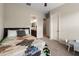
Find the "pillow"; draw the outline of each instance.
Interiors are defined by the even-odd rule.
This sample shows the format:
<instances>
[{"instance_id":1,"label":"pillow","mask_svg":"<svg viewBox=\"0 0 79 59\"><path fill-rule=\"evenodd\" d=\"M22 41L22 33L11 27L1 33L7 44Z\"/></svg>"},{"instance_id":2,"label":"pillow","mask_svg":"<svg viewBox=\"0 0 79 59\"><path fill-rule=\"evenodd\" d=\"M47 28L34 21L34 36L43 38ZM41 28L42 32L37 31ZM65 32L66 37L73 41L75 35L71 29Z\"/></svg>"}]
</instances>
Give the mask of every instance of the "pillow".
<instances>
[{"instance_id":1,"label":"pillow","mask_svg":"<svg viewBox=\"0 0 79 59\"><path fill-rule=\"evenodd\" d=\"M16 37L17 35L17 34L16 30L8 30L8 37Z\"/></svg>"},{"instance_id":2,"label":"pillow","mask_svg":"<svg viewBox=\"0 0 79 59\"><path fill-rule=\"evenodd\" d=\"M19 29L17 32L17 36L21 37L26 35L24 30L23 29Z\"/></svg>"},{"instance_id":3,"label":"pillow","mask_svg":"<svg viewBox=\"0 0 79 59\"><path fill-rule=\"evenodd\" d=\"M28 35L29 35L29 30L27 29L25 29L25 34Z\"/></svg>"}]
</instances>

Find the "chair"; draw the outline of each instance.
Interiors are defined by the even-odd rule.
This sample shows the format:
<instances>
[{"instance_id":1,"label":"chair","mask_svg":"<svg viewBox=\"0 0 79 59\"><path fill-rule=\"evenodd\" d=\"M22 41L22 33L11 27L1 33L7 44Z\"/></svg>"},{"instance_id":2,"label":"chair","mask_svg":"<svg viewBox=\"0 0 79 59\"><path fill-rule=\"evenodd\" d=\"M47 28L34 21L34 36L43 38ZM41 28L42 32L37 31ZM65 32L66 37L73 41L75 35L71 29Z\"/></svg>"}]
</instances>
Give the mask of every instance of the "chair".
<instances>
[{"instance_id":1,"label":"chair","mask_svg":"<svg viewBox=\"0 0 79 59\"><path fill-rule=\"evenodd\" d=\"M75 44L74 42L74 53L75 51L79 52L79 40L76 40Z\"/></svg>"},{"instance_id":2,"label":"chair","mask_svg":"<svg viewBox=\"0 0 79 59\"><path fill-rule=\"evenodd\" d=\"M70 48L74 46L75 40L67 40L69 41L65 44L68 46L68 53L70 50Z\"/></svg>"},{"instance_id":3,"label":"chair","mask_svg":"<svg viewBox=\"0 0 79 59\"><path fill-rule=\"evenodd\" d=\"M79 43L74 43L74 51L78 51L79 53Z\"/></svg>"}]
</instances>

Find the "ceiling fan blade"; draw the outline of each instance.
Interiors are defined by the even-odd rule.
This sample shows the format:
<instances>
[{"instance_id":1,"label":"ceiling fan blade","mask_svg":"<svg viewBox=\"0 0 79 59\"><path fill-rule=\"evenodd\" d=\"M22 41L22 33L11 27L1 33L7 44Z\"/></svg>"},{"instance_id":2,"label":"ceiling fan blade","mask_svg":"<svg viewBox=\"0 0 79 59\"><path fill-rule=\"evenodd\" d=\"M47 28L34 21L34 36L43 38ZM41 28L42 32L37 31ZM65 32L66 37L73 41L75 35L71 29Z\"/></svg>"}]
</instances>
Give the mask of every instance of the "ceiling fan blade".
<instances>
[{"instance_id":1,"label":"ceiling fan blade","mask_svg":"<svg viewBox=\"0 0 79 59\"><path fill-rule=\"evenodd\" d=\"M31 3L26 3L26 5L31 6Z\"/></svg>"}]
</instances>

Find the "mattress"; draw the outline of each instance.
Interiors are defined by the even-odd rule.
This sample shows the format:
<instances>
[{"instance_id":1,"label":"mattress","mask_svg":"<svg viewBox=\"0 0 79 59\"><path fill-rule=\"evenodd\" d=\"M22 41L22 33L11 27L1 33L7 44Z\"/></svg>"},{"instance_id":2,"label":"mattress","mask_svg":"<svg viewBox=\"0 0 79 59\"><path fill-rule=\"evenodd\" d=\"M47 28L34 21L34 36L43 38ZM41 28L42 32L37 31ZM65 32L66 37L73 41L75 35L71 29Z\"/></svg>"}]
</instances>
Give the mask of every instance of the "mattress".
<instances>
[{"instance_id":1,"label":"mattress","mask_svg":"<svg viewBox=\"0 0 79 59\"><path fill-rule=\"evenodd\" d=\"M28 46L13 46L4 51L0 53L0 56L23 56L27 47Z\"/></svg>"},{"instance_id":2,"label":"mattress","mask_svg":"<svg viewBox=\"0 0 79 59\"><path fill-rule=\"evenodd\" d=\"M8 48L4 51L0 53L0 56L24 56L25 50L26 50L28 46L24 46L18 45L16 47L16 44L23 41L24 40L18 40L17 37L8 37L3 41L1 46L10 45L12 46ZM45 45L45 42L44 41L40 39L36 39L36 38L32 36L27 36L29 37L25 36L22 38L29 40L34 40L34 43L33 41L32 45L37 47L42 51Z\"/></svg>"},{"instance_id":3,"label":"mattress","mask_svg":"<svg viewBox=\"0 0 79 59\"><path fill-rule=\"evenodd\" d=\"M22 41L24 40L17 40L16 37L7 37L7 39L6 37L2 43L2 45L9 45L13 46Z\"/></svg>"},{"instance_id":4,"label":"mattress","mask_svg":"<svg viewBox=\"0 0 79 59\"><path fill-rule=\"evenodd\" d=\"M36 40L36 37L29 35L30 36L25 36L21 38L22 37L9 37L5 38L3 42L2 41L2 45L15 45L20 42L24 40Z\"/></svg>"},{"instance_id":5,"label":"mattress","mask_svg":"<svg viewBox=\"0 0 79 59\"><path fill-rule=\"evenodd\" d=\"M23 41L23 39L21 40L17 39L17 37L8 37L3 40L5 41L3 41L1 46L5 46L9 45L12 46L8 48L0 53L0 56L19 56L22 55L20 56L24 55L24 53L26 49L28 46L24 46L18 45L17 46L15 45ZM25 37L23 38L26 39L28 38L29 41L29 37Z\"/></svg>"}]
</instances>

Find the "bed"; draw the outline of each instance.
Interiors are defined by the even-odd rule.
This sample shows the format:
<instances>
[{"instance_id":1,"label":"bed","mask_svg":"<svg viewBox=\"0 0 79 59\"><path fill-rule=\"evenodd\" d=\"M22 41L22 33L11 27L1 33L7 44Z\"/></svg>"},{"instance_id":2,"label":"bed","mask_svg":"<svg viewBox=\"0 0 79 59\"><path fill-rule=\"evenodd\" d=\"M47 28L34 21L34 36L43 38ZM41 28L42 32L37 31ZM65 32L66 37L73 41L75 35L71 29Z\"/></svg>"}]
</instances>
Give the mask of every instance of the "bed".
<instances>
[{"instance_id":1,"label":"bed","mask_svg":"<svg viewBox=\"0 0 79 59\"><path fill-rule=\"evenodd\" d=\"M42 40L39 40L35 37L30 35L30 28L4 28L4 34L2 42L0 46L0 50L1 50L0 52L0 56L24 56L25 51L30 44L31 44L37 47L41 50L42 50L45 44L46 43ZM17 37L15 33L14 32L18 30L20 29L27 30L27 35L21 37ZM10 30L10 34L9 32ZM11 32L12 30L13 32ZM26 44L27 43L29 44Z\"/></svg>"}]
</instances>

